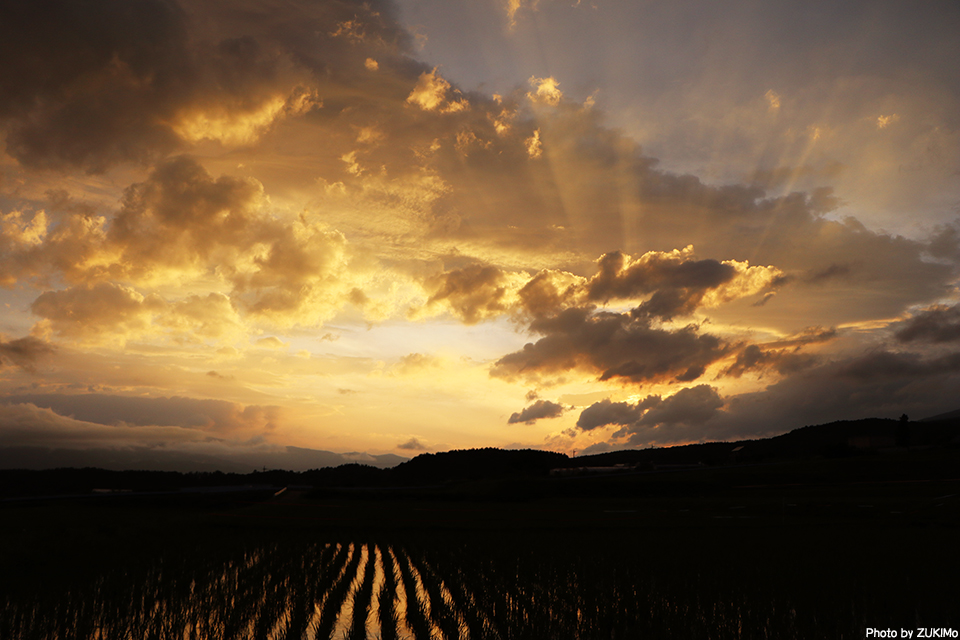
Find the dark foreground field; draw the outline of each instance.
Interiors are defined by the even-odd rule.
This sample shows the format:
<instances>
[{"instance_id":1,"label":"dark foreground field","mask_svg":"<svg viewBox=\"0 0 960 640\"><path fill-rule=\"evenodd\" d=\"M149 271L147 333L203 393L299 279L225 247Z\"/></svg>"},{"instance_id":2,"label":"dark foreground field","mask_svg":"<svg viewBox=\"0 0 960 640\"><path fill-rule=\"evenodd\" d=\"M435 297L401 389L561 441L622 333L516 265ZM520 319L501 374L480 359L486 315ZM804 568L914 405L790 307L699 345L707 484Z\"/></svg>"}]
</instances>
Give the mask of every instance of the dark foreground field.
<instances>
[{"instance_id":1,"label":"dark foreground field","mask_svg":"<svg viewBox=\"0 0 960 640\"><path fill-rule=\"evenodd\" d=\"M960 474L956 449L947 448L757 465L559 476L503 476L427 486L323 488L192 494L117 495L7 503L0 513L0 638L90 638L866 638L866 629L960 628L960 528Z\"/></svg>"}]
</instances>

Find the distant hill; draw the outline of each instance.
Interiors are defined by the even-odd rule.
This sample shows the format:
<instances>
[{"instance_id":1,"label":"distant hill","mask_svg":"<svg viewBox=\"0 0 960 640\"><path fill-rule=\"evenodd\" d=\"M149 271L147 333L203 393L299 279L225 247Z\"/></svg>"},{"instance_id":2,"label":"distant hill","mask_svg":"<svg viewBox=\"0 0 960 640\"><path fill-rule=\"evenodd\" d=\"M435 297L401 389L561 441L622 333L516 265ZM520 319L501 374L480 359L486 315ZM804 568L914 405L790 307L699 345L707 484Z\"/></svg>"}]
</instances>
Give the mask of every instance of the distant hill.
<instances>
[{"instance_id":1,"label":"distant hill","mask_svg":"<svg viewBox=\"0 0 960 640\"><path fill-rule=\"evenodd\" d=\"M0 498L49 495L92 494L96 488L138 492L175 491L188 487L247 486L273 487L296 486L353 491L362 488L411 491L426 487L460 490L456 487L469 485L489 493L497 483L515 486L534 478L546 478L552 470L594 468L589 473L612 471L617 464L623 467L620 471L652 471L696 467L725 467L749 464L854 457L878 451L952 447L960 446L960 417L912 422L884 419L843 421L801 428L773 438L727 442L714 442L655 449L625 450L572 458L560 453L536 450L474 449L422 454L388 469L344 460L351 455L291 447L270 459L266 469L242 473L202 470L190 473L156 470L134 471L106 470L102 468L64 468L41 471L0 470ZM365 462L387 465L394 463L400 456L372 456L352 454ZM298 465L319 465L301 472L269 466L293 461Z\"/></svg>"},{"instance_id":2,"label":"distant hill","mask_svg":"<svg viewBox=\"0 0 960 640\"><path fill-rule=\"evenodd\" d=\"M928 422L948 420L960 419L960 409L952 411L921 419L921 422Z\"/></svg>"},{"instance_id":3,"label":"distant hill","mask_svg":"<svg viewBox=\"0 0 960 640\"><path fill-rule=\"evenodd\" d=\"M842 421L800 428L779 436L763 439L705 443L654 449L624 450L571 458L571 466L588 467L612 466L618 464L694 464L715 465L733 462L768 462L816 457L835 457L855 454L860 451L909 446L944 446L952 443L960 445L960 418L932 419L916 422L872 418L853 421Z\"/></svg>"},{"instance_id":4,"label":"distant hill","mask_svg":"<svg viewBox=\"0 0 960 640\"><path fill-rule=\"evenodd\" d=\"M428 484L464 480L473 480L489 477L504 477L524 475L545 475L553 468L567 466L570 459L566 454L537 450L505 450L493 448L457 450L433 454L422 454L390 470L386 476L395 484Z\"/></svg>"},{"instance_id":5,"label":"distant hill","mask_svg":"<svg viewBox=\"0 0 960 640\"><path fill-rule=\"evenodd\" d=\"M177 471L187 473L219 472L245 474L257 469L283 469L297 472L357 463L379 468L393 467L409 459L395 454L374 455L358 452L342 454L329 451L290 446L274 451L237 452L228 455L170 450L146 447L130 447L122 449L54 449L42 447L0 447L0 469L100 468L120 471L124 470Z\"/></svg>"}]
</instances>

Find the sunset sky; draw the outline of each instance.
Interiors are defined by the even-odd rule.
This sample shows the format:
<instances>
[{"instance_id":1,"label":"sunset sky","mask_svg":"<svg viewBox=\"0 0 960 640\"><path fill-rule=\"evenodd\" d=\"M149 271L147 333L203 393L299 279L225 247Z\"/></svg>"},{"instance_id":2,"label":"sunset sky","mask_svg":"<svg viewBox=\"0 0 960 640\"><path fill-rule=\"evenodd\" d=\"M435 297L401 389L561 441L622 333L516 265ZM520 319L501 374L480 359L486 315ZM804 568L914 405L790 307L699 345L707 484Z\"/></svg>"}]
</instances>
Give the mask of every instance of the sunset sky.
<instances>
[{"instance_id":1,"label":"sunset sky","mask_svg":"<svg viewBox=\"0 0 960 640\"><path fill-rule=\"evenodd\" d=\"M344 460L479 447L531 447L570 453L759 437L838 419L935 415L960 408L960 4L950 1L908 2L532 0L190 0L3 0L0 11L0 467L69 464L187 469L321 466L308 449L350 454Z\"/></svg>"}]
</instances>

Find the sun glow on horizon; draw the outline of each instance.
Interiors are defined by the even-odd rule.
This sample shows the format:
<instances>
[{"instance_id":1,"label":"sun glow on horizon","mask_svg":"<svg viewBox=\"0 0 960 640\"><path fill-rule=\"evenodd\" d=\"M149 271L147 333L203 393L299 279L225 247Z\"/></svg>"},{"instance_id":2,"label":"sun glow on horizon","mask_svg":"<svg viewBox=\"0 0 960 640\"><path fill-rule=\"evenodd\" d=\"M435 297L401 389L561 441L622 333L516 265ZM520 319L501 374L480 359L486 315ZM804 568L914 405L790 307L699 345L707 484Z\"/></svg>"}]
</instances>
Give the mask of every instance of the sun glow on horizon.
<instances>
[{"instance_id":1,"label":"sun glow on horizon","mask_svg":"<svg viewBox=\"0 0 960 640\"><path fill-rule=\"evenodd\" d=\"M77 31L28 7L0 15L31 39L5 54L0 89L0 465L33 446L129 459L139 452L162 453L171 469L192 457L247 464L252 454L293 455L287 447L362 454L398 454L492 446L584 452L752 437L805 424L868 416L931 415L952 409L960 373L960 217L960 130L947 114L957 112L955 19L921 7L911 17L930 39L902 52L850 7L821 8L840 28L811 35L802 3L787 2L763 18L741 2L690 23L682 2L654 14L627 2L605 6L515 1L433 9L431 2L252 2L226 10L216 2L162 5L134 0L119 13L112 3L92 7ZM874 7L870 24L901 28L884 7ZM797 38L778 37L774 24L797 24Z\"/></svg>"}]
</instances>

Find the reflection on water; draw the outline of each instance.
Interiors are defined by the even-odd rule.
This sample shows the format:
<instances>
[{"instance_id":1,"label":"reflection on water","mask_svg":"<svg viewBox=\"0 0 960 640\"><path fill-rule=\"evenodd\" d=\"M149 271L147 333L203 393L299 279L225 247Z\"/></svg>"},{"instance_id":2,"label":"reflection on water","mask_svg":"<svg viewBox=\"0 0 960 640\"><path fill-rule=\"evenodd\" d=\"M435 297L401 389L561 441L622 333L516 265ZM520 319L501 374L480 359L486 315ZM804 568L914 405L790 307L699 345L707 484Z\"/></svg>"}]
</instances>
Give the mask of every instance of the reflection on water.
<instances>
[{"instance_id":1,"label":"reflection on water","mask_svg":"<svg viewBox=\"0 0 960 640\"><path fill-rule=\"evenodd\" d=\"M96 640L131 639L387 639L630 638L638 637L761 638L862 637L864 627L882 623L878 616L885 604L866 595L850 594L844 603L830 602L833 594L820 595L830 578L792 590L780 590L723 569L708 575L679 560L672 572L635 559L644 556L598 543L590 554L506 543L478 549L464 544L417 545L376 542L285 542L218 548L200 545L191 552L157 553L132 567L109 564L96 570L36 581L35 586L3 594L0 637L12 640L71 638Z\"/></svg>"}]
</instances>

